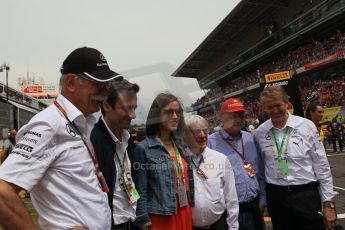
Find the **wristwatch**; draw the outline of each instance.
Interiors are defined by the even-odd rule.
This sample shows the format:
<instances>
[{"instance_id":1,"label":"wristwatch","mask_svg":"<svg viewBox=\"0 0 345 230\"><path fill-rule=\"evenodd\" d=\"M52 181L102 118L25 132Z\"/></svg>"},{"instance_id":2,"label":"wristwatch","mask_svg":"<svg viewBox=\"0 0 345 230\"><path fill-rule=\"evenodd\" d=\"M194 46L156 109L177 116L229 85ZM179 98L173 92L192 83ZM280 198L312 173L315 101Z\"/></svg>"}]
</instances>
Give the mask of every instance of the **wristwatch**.
<instances>
[{"instance_id":1,"label":"wristwatch","mask_svg":"<svg viewBox=\"0 0 345 230\"><path fill-rule=\"evenodd\" d=\"M323 204L324 207L327 207L333 209L335 208L334 202L330 201L325 201Z\"/></svg>"}]
</instances>

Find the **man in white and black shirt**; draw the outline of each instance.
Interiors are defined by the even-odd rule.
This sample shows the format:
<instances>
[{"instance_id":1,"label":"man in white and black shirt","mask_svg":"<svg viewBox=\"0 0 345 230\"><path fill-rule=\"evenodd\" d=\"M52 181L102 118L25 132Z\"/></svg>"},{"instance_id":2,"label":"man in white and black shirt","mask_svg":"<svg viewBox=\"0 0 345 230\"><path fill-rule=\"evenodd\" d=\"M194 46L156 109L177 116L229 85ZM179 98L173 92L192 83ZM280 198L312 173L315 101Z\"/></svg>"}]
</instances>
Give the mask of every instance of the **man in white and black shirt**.
<instances>
[{"instance_id":1,"label":"man in white and black shirt","mask_svg":"<svg viewBox=\"0 0 345 230\"><path fill-rule=\"evenodd\" d=\"M135 186L131 176L131 164L130 160L133 149L133 144L130 139L130 135L128 131L131 121L136 118L135 110L137 106L137 94L139 90L139 86L124 80L123 81L115 82L108 97L103 103L101 107L102 115L98 122L95 126L91 134L91 138L99 163L100 167L103 172L109 188L108 197L108 202L112 212L112 216L113 220L112 229L116 229L125 230L134 229L134 224L138 195L136 192Z\"/></svg>"},{"instance_id":2,"label":"man in white and black shirt","mask_svg":"<svg viewBox=\"0 0 345 230\"><path fill-rule=\"evenodd\" d=\"M30 191L33 204L39 216L39 222L42 229L85 229L106 230L111 228L111 214L107 201L107 195L101 190L106 188L100 183L101 179L96 176L101 174L93 162L92 152L88 150L90 133L96 121L92 114L98 111L101 104L108 93L108 86L113 79L122 79L120 75L110 70L104 56L98 50L86 47L75 49L63 62L61 70L62 75L60 79L61 94L57 98L54 104L33 117L28 124L20 129L16 138L17 142L8 158L0 168L0 224L6 229L36 229L28 212L17 194L22 189Z\"/></svg>"},{"instance_id":3,"label":"man in white and black shirt","mask_svg":"<svg viewBox=\"0 0 345 230\"><path fill-rule=\"evenodd\" d=\"M273 86L265 89L260 96L261 103L265 111L271 118L256 129L255 139L259 146L265 167L267 207L272 219L273 228L276 230L304 230L308 229L312 230L333 229L337 221L334 198L337 193L333 191L333 182L330 168L324 148L320 139L318 131L314 123L307 119L297 116L292 115L287 111L288 97L282 86ZM324 221L322 217L321 212L323 213Z\"/></svg>"},{"instance_id":4,"label":"man in white and black shirt","mask_svg":"<svg viewBox=\"0 0 345 230\"><path fill-rule=\"evenodd\" d=\"M200 230L204 229L217 230L238 230L239 226L238 221L239 207L233 171L229 160L225 155L207 147L208 135L208 123L204 118L198 115L193 115L186 119L186 123L187 129L185 133L184 139L188 147L187 151L193 155L192 160L192 164L194 177L195 197L195 205L192 209L193 225L193 230Z\"/></svg>"}]
</instances>

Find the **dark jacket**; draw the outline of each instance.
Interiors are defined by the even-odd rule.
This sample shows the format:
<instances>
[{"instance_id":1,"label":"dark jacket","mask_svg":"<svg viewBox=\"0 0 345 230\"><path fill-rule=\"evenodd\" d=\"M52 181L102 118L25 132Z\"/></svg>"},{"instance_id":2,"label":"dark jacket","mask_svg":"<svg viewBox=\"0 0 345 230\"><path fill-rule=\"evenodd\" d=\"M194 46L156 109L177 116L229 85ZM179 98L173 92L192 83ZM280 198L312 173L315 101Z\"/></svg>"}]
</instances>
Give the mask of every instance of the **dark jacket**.
<instances>
[{"instance_id":1,"label":"dark jacket","mask_svg":"<svg viewBox=\"0 0 345 230\"><path fill-rule=\"evenodd\" d=\"M327 127L328 132L334 137L339 138L341 135L343 128L343 127L340 123L336 121L332 121Z\"/></svg>"},{"instance_id":2,"label":"dark jacket","mask_svg":"<svg viewBox=\"0 0 345 230\"><path fill-rule=\"evenodd\" d=\"M145 227L152 223L148 214L151 213L162 215L170 215L175 214L177 210L176 203L175 172L174 164L168 152L154 136L149 136L137 145L133 157L132 165L135 170L132 175L138 191L141 197L138 201L136 213L137 217L135 223L139 227ZM194 207L194 186L193 173L191 164L191 156L186 155L182 148L178 146L181 156L186 160L188 167L188 173L189 187L188 196L190 205Z\"/></svg>"},{"instance_id":3,"label":"dark jacket","mask_svg":"<svg viewBox=\"0 0 345 230\"><path fill-rule=\"evenodd\" d=\"M114 156L116 149L116 145L111 137L109 132L102 119L100 118L98 122L94 127L91 133L90 138L94 148L99 163L100 169L103 173L106 181L109 188L109 192L107 193L108 197L108 201L112 214L113 212L113 197L116 178L116 168L114 160ZM133 143L130 138L128 145L127 152L131 162L132 153L135 147Z\"/></svg>"}]
</instances>

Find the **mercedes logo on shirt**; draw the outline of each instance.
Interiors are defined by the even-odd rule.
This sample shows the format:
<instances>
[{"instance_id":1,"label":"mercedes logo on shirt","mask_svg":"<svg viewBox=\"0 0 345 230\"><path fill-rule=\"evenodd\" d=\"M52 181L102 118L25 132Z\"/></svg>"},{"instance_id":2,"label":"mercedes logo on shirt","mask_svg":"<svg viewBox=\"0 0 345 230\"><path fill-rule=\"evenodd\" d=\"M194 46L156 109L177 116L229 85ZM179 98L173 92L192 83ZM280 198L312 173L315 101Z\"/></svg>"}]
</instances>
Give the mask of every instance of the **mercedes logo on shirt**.
<instances>
[{"instance_id":1,"label":"mercedes logo on shirt","mask_svg":"<svg viewBox=\"0 0 345 230\"><path fill-rule=\"evenodd\" d=\"M77 136L76 135L76 133L72 126L70 124L66 124L66 129L69 134L73 137Z\"/></svg>"}]
</instances>

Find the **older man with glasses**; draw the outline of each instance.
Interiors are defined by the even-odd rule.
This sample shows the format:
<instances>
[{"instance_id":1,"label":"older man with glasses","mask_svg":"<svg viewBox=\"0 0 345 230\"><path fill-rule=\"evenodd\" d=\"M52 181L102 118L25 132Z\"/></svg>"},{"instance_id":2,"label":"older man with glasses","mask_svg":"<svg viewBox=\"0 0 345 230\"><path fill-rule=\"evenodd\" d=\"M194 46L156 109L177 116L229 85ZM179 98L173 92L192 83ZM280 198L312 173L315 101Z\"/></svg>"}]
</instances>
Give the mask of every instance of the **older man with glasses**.
<instances>
[{"instance_id":1,"label":"older man with glasses","mask_svg":"<svg viewBox=\"0 0 345 230\"><path fill-rule=\"evenodd\" d=\"M195 193L195 205L192 209L193 217L193 230L209 229L212 230L233 230L238 229L238 202L233 171L230 163L226 156L218 152L207 147L208 133L208 123L204 118L198 115L193 115L186 119L187 130L185 133L184 139L188 147L186 150L192 154L192 164L194 177Z\"/></svg>"},{"instance_id":2,"label":"older man with glasses","mask_svg":"<svg viewBox=\"0 0 345 230\"><path fill-rule=\"evenodd\" d=\"M61 70L62 75L60 81L61 93L51 106L34 116L29 123L20 129L17 136L17 142L12 152L0 169L0 224L6 229L36 229L28 212L17 194L22 189L30 191L33 204L39 216L39 222L42 229L93 229L98 230L111 229L111 214L106 193L109 189L100 170L89 140L91 130L97 120L91 114L98 111L101 104L108 94L107 86L113 79L123 79L120 75L110 69L105 58L97 49L83 47L73 51L64 61Z\"/></svg>"}]
</instances>

